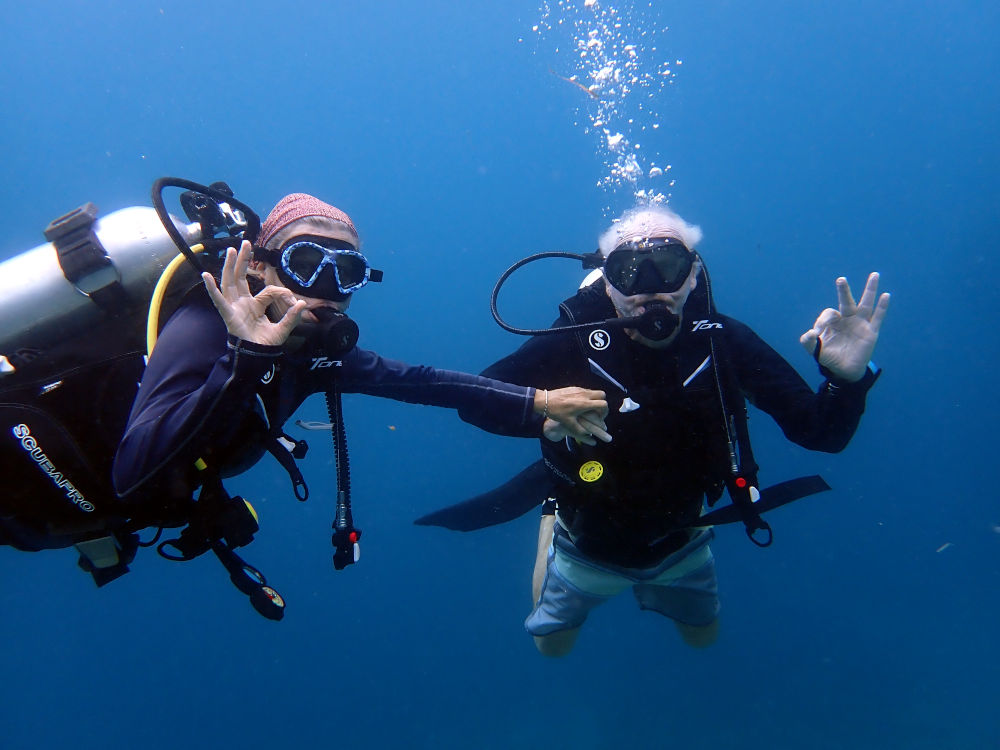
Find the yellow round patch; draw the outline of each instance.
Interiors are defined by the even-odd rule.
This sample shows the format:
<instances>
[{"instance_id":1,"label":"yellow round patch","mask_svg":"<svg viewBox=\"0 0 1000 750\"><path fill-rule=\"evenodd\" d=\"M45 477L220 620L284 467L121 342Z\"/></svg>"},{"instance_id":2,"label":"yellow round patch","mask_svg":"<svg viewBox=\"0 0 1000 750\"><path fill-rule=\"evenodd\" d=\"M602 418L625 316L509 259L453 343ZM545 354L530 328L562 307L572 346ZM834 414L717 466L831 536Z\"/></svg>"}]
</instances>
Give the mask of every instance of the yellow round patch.
<instances>
[{"instance_id":1,"label":"yellow round patch","mask_svg":"<svg viewBox=\"0 0 1000 750\"><path fill-rule=\"evenodd\" d=\"M594 482L601 478L604 470L602 464L593 460L587 462L580 467L579 471L579 475L582 480L586 482Z\"/></svg>"}]
</instances>

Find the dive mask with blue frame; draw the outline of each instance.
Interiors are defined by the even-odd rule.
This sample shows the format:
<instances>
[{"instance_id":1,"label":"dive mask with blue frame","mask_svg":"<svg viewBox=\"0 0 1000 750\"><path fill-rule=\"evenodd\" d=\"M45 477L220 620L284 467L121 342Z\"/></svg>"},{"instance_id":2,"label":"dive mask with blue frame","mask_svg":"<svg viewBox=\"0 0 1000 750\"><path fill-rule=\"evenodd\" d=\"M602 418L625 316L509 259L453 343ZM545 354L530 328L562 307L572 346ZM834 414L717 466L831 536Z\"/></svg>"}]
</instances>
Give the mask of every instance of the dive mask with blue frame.
<instances>
[{"instance_id":1,"label":"dive mask with blue frame","mask_svg":"<svg viewBox=\"0 0 1000 750\"><path fill-rule=\"evenodd\" d=\"M381 282L383 275L382 271L371 268L366 258L347 241L313 238L307 239L297 238L278 250L266 248L255 248L254 257L274 266L282 282L293 292L302 296L340 301L345 299L369 282Z\"/></svg>"}]
</instances>

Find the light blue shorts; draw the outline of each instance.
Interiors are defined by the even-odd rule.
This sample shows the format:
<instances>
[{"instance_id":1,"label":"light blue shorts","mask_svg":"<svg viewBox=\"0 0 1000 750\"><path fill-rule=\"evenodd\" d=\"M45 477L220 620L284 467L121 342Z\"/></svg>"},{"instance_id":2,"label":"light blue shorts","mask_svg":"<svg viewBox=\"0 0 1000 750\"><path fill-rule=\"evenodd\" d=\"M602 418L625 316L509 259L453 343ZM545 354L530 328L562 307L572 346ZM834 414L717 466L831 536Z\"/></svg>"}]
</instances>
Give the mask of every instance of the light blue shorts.
<instances>
[{"instance_id":1,"label":"light blue shorts","mask_svg":"<svg viewBox=\"0 0 1000 750\"><path fill-rule=\"evenodd\" d=\"M715 535L711 529L694 530L691 540L652 569L632 569L607 566L587 558L578 551L557 523L553 542L549 548L546 574L539 600L524 624L530 635L541 636L581 626L591 610L626 589L631 587L641 609L655 611L683 624L701 626L711 624L718 617L719 605L714 559L708 544Z\"/></svg>"}]
</instances>

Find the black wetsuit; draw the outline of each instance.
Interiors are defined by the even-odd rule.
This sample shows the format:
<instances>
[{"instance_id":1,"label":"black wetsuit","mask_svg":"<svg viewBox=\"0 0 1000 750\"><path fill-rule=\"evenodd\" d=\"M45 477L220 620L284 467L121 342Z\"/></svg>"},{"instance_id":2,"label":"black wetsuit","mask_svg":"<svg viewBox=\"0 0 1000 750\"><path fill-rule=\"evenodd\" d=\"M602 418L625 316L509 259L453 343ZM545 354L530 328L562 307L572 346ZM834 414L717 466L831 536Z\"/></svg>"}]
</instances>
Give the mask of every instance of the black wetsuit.
<instances>
[{"instance_id":1,"label":"black wetsuit","mask_svg":"<svg viewBox=\"0 0 1000 750\"><path fill-rule=\"evenodd\" d=\"M414 403L462 409L464 419L483 429L503 435L532 436L540 433L540 417L533 413L534 389L497 382L469 374L404 364L356 347L339 362L313 357L305 345L297 351L245 342L228 335L224 323L207 298L197 297L175 312L162 331L142 379L113 467L114 489L127 500L153 495L166 501L188 497L199 482L195 462L199 459L225 477L242 471L260 459L268 442L310 393L329 391L335 377L343 393L361 393Z\"/></svg>"},{"instance_id":2,"label":"black wetsuit","mask_svg":"<svg viewBox=\"0 0 1000 750\"><path fill-rule=\"evenodd\" d=\"M815 393L787 362L743 323L719 314L692 314L690 298L677 337L667 348L657 350L631 340L622 332L607 332L598 345L611 344L604 349L588 348L588 333L537 336L481 373L488 377L545 388L574 385L607 391L610 412L606 421L614 442L590 448L569 440L555 443L542 439L543 456L556 481L559 516L579 549L595 559L626 567L651 567L683 543L683 539L662 539L672 530L699 517L706 495L713 501L722 492L729 461L722 410L712 364L710 334L714 337L718 360L727 357L741 397L772 416L789 439L808 449L833 452L842 450L856 431L874 375L870 373L857 383L824 382ZM579 291L553 327L569 325L566 310L572 310L576 323L614 319L615 310L601 283ZM641 406L625 414L619 411L626 395ZM622 386L624 391L591 365L589 358ZM743 409L743 402L729 407Z\"/></svg>"}]
</instances>

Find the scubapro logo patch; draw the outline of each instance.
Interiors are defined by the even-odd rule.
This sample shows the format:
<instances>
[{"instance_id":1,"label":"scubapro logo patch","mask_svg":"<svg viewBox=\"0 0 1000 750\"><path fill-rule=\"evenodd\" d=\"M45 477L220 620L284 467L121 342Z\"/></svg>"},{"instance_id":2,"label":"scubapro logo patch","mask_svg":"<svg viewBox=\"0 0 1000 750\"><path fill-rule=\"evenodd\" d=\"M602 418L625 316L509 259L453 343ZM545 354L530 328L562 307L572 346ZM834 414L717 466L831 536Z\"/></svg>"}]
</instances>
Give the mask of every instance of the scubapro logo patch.
<instances>
[{"instance_id":1,"label":"scubapro logo patch","mask_svg":"<svg viewBox=\"0 0 1000 750\"><path fill-rule=\"evenodd\" d=\"M63 474L55 467L31 433L29 427L24 423L13 426L11 431L15 438L19 441L22 448L55 485L64 491L68 499L81 510L88 513L95 511L95 506L85 498Z\"/></svg>"},{"instance_id":2,"label":"scubapro logo patch","mask_svg":"<svg viewBox=\"0 0 1000 750\"><path fill-rule=\"evenodd\" d=\"M608 348L610 344L610 337L606 330L600 329L596 329L589 334L588 340L591 347L597 351L602 351Z\"/></svg>"},{"instance_id":3,"label":"scubapro logo patch","mask_svg":"<svg viewBox=\"0 0 1000 750\"><path fill-rule=\"evenodd\" d=\"M260 379L262 383L266 385L270 383L274 379L276 372L276 367L273 363L270 369Z\"/></svg>"},{"instance_id":4,"label":"scubapro logo patch","mask_svg":"<svg viewBox=\"0 0 1000 750\"><path fill-rule=\"evenodd\" d=\"M579 470L579 477L585 482L594 482L600 479L603 474L604 467L597 461L591 460L583 464Z\"/></svg>"}]
</instances>

